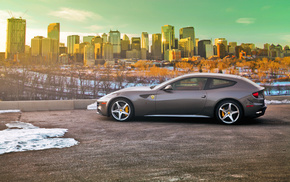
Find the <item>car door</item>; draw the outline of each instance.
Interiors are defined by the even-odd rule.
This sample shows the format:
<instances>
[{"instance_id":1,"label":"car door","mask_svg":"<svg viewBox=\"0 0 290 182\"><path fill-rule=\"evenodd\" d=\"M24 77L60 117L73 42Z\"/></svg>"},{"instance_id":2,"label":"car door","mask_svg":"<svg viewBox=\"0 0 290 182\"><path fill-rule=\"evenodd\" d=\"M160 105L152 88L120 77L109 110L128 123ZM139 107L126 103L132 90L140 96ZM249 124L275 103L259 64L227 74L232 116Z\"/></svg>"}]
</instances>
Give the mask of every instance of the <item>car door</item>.
<instances>
[{"instance_id":1,"label":"car door","mask_svg":"<svg viewBox=\"0 0 290 182\"><path fill-rule=\"evenodd\" d=\"M196 77L198 78L188 78L180 80L170 84L172 88L168 90L164 89L159 90L156 95L156 114L165 115L198 115L203 109L206 102L206 92L204 89L205 83L206 85L207 78L202 78Z\"/></svg>"}]
</instances>

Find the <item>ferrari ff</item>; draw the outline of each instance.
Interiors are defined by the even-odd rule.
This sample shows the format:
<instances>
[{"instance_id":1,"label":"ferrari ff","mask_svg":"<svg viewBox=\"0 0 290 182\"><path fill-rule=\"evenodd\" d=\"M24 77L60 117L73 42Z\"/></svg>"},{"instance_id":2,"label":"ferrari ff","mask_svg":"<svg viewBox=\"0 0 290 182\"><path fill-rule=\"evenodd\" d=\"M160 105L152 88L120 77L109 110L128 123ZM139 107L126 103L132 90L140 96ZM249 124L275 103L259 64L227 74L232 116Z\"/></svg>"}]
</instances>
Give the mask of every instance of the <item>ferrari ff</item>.
<instances>
[{"instance_id":1,"label":"ferrari ff","mask_svg":"<svg viewBox=\"0 0 290 182\"><path fill-rule=\"evenodd\" d=\"M158 85L149 87L133 87L122 89L104 96L97 100L97 112L105 116L111 116L118 121L127 121L131 119L135 116L166 117L202 117L215 118L219 121L225 124L233 124L238 122L245 118L252 118L264 115L266 108L264 94L264 88L246 78L234 75L205 73L194 73L177 77L164 82Z\"/></svg>"}]
</instances>

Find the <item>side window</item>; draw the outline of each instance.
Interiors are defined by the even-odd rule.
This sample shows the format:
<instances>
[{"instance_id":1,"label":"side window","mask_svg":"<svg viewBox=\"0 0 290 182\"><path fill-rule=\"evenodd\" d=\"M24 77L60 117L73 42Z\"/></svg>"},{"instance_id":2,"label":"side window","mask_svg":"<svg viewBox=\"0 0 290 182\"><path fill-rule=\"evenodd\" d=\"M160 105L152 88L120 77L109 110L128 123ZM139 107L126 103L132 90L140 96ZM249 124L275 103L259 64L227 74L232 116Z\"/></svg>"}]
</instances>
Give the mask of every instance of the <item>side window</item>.
<instances>
[{"instance_id":1,"label":"side window","mask_svg":"<svg viewBox=\"0 0 290 182\"><path fill-rule=\"evenodd\" d=\"M227 87L235 85L237 83L234 81L219 79L212 79L209 84L208 88L210 89L214 89Z\"/></svg>"},{"instance_id":2,"label":"side window","mask_svg":"<svg viewBox=\"0 0 290 182\"><path fill-rule=\"evenodd\" d=\"M188 78L186 79L180 80L176 82L175 81L172 85L173 90L203 90L207 80L207 78Z\"/></svg>"}]
</instances>

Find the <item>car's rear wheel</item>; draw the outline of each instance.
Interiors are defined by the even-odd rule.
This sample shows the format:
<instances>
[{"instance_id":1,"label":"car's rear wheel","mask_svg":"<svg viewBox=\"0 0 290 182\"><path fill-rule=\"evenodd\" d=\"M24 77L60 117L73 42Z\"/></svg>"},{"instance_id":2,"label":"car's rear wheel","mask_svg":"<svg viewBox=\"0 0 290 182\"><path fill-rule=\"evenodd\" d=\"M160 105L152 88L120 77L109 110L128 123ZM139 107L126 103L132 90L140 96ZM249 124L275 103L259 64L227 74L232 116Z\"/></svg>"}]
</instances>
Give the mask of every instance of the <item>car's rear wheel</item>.
<instances>
[{"instance_id":1,"label":"car's rear wheel","mask_svg":"<svg viewBox=\"0 0 290 182\"><path fill-rule=\"evenodd\" d=\"M239 122L243 116L243 112L241 107L239 103L235 101L231 100L225 100L218 104L216 108L216 118L221 122L225 124L233 124Z\"/></svg>"},{"instance_id":2,"label":"car's rear wheel","mask_svg":"<svg viewBox=\"0 0 290 182\"><path fill-rule=\"evenodd\" d=\"M113 118L118 121L126 121L130 120L133 116L133 107L131 103L128 100L124 99L117 99L113 101L110 108L110 113Z\"/></svg>"}]
</instances>

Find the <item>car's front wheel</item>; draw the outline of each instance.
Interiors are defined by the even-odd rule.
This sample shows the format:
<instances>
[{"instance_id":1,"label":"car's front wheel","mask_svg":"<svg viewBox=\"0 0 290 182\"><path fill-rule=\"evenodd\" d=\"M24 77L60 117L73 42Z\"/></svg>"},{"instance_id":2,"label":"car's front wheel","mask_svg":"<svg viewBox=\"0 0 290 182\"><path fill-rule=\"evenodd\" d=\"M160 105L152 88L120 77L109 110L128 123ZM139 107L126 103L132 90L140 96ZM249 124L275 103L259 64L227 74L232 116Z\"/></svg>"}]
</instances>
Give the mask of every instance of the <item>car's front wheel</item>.
<instances>
[{"instance_id":1,"label":"car's front wheel","mask_svg":"<svg viewBox=\"0 0 290 182\"><path fill-rule=\"evenodd\" d=\"M217 105L216 110L216 118L221 122L227 124L232 124L236 123L240 121L243 115L243 112L241 107L240 104L235 101L231 100L225 100L227 101L223 101Z\"/></svg>"},{"instance_id":2,"label":"car's front wheel","mask_svg":"<svg viewBox=\"0 0 290 182\"><path fill-rule=\"evenodd\" d=\"M124 99L117 99L113 101L110 108L110 113L113 118L118 121L126 121L130 120L133 116L133 107L131 103L128 100Z\"/></svg>"}]
</instances>

